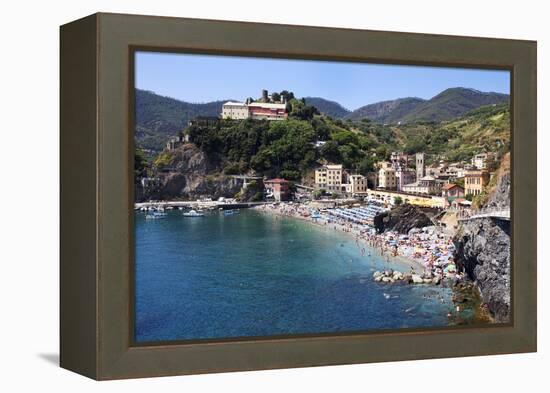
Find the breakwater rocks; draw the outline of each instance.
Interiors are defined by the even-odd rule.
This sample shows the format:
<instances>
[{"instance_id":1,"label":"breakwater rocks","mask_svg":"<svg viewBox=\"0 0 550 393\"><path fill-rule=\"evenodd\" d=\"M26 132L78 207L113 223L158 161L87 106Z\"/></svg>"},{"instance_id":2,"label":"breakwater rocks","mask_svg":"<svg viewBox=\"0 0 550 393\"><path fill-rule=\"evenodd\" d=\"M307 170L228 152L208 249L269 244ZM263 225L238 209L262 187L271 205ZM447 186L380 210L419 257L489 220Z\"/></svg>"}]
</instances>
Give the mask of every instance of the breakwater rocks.
<instances>
[{"instance_id":1,"label":"breakwater rocks","mask_svg":"<svg viewBox=\"0 0 550 393\"><path fill-rule=\"evenodd\" d=\"M454 283L458 282L458 277L453 274L439 275L441 274L434 274L426 272L419 274L412 272L405 272L405 273L391 269L383 271L377 271L373 273L373 278L375 282L388 283L394 283L398 282L410 284L425 284L440 285L445 280L449 280Z\"/></svg>"},{"instance_id":2,"label":"breakwater rocks","mask_svg":"<svg viewBox=\"0 0 550 393\"><path fill-rule=\"evenodd\" d=\"M402 234L408 234L411 229L432 226L433 224L428 216L418 208L409 204L405 204L395 207L390 211L379 214L374 218L374 226L379 234L391 230L396 231Z\"/></svg>"}]
</instances>

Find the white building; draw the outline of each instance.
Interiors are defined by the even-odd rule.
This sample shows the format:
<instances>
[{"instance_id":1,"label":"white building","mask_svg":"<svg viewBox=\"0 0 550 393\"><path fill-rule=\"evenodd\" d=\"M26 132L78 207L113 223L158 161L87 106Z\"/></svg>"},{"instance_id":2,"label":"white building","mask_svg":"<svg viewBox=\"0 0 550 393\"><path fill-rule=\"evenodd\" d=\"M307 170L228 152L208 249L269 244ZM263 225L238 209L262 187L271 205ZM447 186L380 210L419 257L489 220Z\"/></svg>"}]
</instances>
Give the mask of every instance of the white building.
<instances>
[{"instance_id":1,"label":"white building","mask_svg":"<svg viewBox=\"0 0 550 393\"><path fill-rule=\"evenodd\" d=\"M244 103L240 102L227 102L223 104L222 109L221 117L224 119L234 119L238 120L245 119L249 118L249 112L248 105Z\"/></svg>"},{"instance_id":2,"label":"white building","mask_svg":"<svg viewBox=\"0 0 550 393\"><path fill-rule=\"evenodd\" d=\"M345 184L346 192L353 195L356 194L367 194L367 179L365 176L358 174L348 175L348 183Z\"/></svg>"},{"instance_id":3,"label":"white building","mask_svg":"<svg viewBox=\"0 0 550 393\"><path fill-rule=\"evenodd\" d=\"M416 182L409 184L404 185L402 191L407 193L420 194L433 195L441 193L441 185L434 177L430 176L425 176Z\"/></svg>"}]
</instances>

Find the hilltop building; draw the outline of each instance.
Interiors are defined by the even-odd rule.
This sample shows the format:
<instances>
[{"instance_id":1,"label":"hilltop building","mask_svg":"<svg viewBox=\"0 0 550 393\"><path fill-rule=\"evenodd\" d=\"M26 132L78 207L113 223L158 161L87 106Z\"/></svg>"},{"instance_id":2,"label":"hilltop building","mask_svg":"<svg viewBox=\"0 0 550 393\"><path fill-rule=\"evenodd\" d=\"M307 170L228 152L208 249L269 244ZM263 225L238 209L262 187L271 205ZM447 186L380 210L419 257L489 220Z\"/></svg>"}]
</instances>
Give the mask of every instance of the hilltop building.
<instances>
[{"instance_id":1,"label":"hilltop building","mask_svg":"<svg viewBox=\"0 0 550 393\"><path fill-rule=\"evenodd\" d=\"M469 170L465 172L465 195L478 195L482 193L485 186L489 183L490 179L490 175L488 171L484 170Z\"/></svg>"},{"instance_id":2,"label":"hilltop building","mask_svg":"<svg viewBox=\"0 0 550 393\"><path fill-rule=\"evenodd\" d=\"M232 119L241 120L249 118L261 120L283 120L288 117L288 113L286 113L286 103L283 98L278 102L273 102L267 94L267 90L262 90L262 98L258 101L252 102L248 99L247 102L240 102L232 101L224 103L222 106L221 118L226 119Z\"/></svg>"},{"instance_id":3,"label":"hilltop building","mask_svg":"<svg viewBox=\"0 0 550 393\"><path fill-rule=\"evenodd\" d=\"M249 111L247 103L238 102L234 102L230 101L223 104L222 109L221 117L224 119L231 119L240 120L249 118Z\"/></svg>"}]
</instances>

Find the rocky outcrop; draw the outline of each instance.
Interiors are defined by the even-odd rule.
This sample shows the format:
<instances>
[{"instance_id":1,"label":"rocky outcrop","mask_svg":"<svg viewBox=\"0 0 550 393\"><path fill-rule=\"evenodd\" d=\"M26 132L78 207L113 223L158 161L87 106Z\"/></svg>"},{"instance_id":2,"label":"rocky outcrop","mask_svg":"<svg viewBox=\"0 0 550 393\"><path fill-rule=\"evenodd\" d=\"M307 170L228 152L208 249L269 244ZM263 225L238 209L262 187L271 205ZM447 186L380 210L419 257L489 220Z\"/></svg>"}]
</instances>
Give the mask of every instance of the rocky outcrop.
<instances>
[{"instance_id":1,"label":"rocky outcrop","mask_svg":"<svg viewBox=\"0 0 550 393\"><path fill-rule=\"evenodd\" d=\"M456 248L455 259L458 269L467 273L468 277L473 280L480 292L482 301L487 307L497 322L509 322L510 310L510 222L488 218L463 224L454 240Z\"/></svg>"},{"instance_id":2,"label":"rocky outcrop","mask_svg":"<svg viewBox=\"0 0 550 393\"><path fill-rule=\"evenodd\" d=\"M511 180L511 176L510 172L506 172L501 175L499 179L493 192L489 196L486 203L485 202L484 208L498 208L496 209L509 208L510 206L510 198Z\"/></svg>"},{"instance_id":3,"label":"rocky outcrop","mask_svg":"<svg viewBox=\"0 0 550 393\"><path fill-rule=\"evenodd\" d=\"M463 222L454 238L454 243L456 247L455 260L459 270L465 272L479 290L482 302L488 309L492 317L498 322L508 322L510 318L510 260L511 256L510 241L510 221L493 218L483 218ZM497 175L496 183L484 203L483 208L510 208L510 191L511 181L509 169L509 156L505 156Z\"/></svg>"},{"instance_id":4,"label":"rocky outcrop","mask_svg":"<svg viewBox=\"0 0 550 393\"><path fill-rule=\"evenodd\" d=\"M403 234L408 234L411 229L416 228L421 228L433 225L433 224L429 217L418 208L409 204L404 204L396 207L390 211L379 214L374 218L374 225L378 233L382 233L389 230L393 230Z\"/></svg>"},{"instance_id":5,"label":"rocky outcrop","mask_svg":"<svg viewBox=\"0 0 550 393\"><path fill-rule=\"evenodd\" d=\"M154 199L164 200L185 199L195 199L204 196L208 196L213 198L226 197L234 197L241 189L242 183L234 178L221 174L220 169L217 165L208 159L204 152L193 144L187 143L173 150L165 152L164 165L165 170L160 172L158 175L160 179L159 186L142 196L143 200Z\"/></svg>"}]
</instances>

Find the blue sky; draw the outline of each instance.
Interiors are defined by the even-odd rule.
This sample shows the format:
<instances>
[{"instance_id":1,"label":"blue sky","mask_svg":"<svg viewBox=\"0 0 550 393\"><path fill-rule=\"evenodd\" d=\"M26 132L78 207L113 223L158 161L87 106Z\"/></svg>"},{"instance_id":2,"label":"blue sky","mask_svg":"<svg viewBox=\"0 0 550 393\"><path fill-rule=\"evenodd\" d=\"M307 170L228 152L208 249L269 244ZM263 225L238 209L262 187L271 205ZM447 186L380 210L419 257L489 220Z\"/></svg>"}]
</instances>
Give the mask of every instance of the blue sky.
<instances>
[{"instance_id":1,"label":"blue sky","mask_svg":"<svg viewBox=\"0 0 550 393\"><path fill-rule=\"evenodd\" d=\"M259 97L263 88L271 91L291 90L297 97L312 96L321 97L335 101L352 110L364 105L380 101L412 96L428 99L449 87L465 87L509 94L509 71L415 66L405 66L301 60L289 60L261 58L145 52L137 52L136 57L136 87L185 101L195 103L226 99L235 99L244 101L247 97Z\"/></svg>"}]
</instances>

